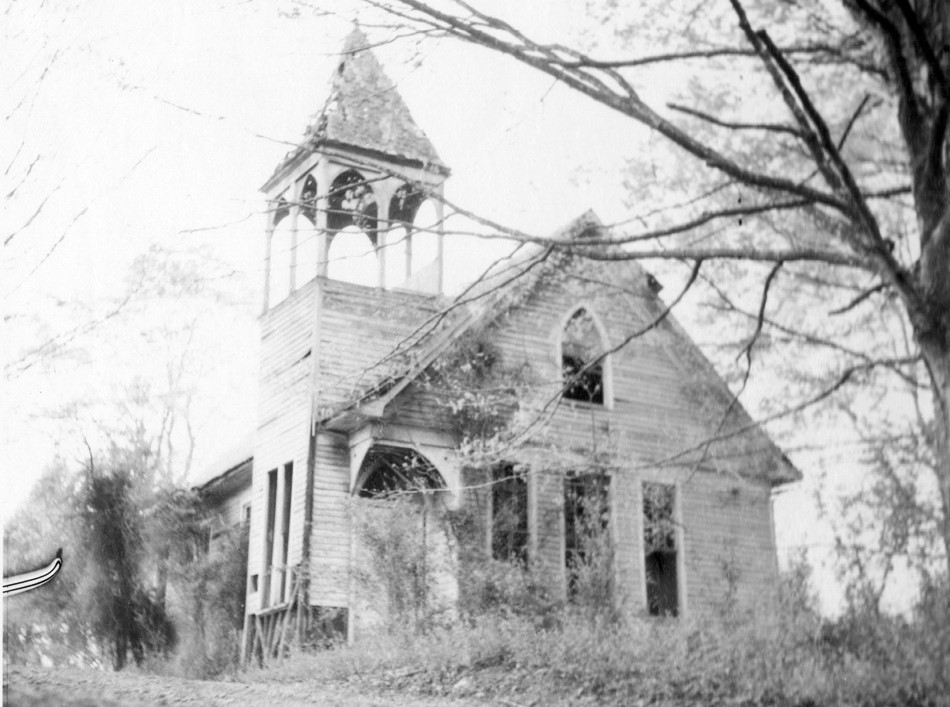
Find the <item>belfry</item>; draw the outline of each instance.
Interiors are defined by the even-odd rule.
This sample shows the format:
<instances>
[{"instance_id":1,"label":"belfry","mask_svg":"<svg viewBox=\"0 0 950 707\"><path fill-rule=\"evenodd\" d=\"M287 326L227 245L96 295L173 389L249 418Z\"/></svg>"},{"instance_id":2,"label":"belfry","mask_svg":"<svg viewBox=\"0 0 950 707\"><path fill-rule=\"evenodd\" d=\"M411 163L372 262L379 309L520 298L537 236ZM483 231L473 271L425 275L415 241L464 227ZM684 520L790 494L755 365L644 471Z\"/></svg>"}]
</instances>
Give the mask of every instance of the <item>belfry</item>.
<instances>
[{"instance_id":1,"label":"belfry","mask_svg":"<svg viewBox=\"0 0 950 707\"><path fill-rule=\"evenodd\" d=\"M400 288L435 293L442 290L442 185L449 173L428 138L413 120L406 105L370 49L365 35L357 26L347 38L332 78L329 96L305 132L304 141L284 158L262 188L268 200L265 312L317 275L384 288Z\"/></svg>"}]
</instances>

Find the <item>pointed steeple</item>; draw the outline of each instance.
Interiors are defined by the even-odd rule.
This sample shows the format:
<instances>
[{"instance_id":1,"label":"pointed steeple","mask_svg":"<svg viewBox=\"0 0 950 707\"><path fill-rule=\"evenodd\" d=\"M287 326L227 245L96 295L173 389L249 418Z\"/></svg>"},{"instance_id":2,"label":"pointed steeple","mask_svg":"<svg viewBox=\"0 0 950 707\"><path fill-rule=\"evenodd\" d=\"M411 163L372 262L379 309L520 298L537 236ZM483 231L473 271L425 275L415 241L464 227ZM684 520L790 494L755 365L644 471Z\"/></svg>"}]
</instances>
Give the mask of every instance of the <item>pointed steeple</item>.
<instances>
[{"instance_id":1,"label":"pointed steeple","mask_svg":"<svg viewBox=\"0 0 950 707\"><path fill-rule=\"evenodd\" d=\"M332 77L329 97L306 131L307 140L313 145L325 142L370 150L403 160L407 160L448 172L428 138L415 122L401 96L370 49L370 41L357 25L344 42L339 63Z\"/></svg>"}]
</instances>

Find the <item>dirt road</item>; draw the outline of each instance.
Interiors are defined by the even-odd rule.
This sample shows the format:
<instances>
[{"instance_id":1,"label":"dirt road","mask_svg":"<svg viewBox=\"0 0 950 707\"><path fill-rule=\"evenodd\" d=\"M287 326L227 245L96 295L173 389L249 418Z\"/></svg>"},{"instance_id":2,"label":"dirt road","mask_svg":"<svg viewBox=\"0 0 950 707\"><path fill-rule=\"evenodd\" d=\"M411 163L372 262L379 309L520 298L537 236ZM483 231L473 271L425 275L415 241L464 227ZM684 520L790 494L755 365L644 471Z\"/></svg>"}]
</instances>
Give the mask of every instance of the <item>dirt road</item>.
<instances>
[{"instance_id":1,"label":"dirt road","mask_svg":"<svg viewBox=\"0 0 950 707\"><path fill-rule=\"evenodd\" d=\"M3 677L3 705L34 707L99 707L169 705L261 705L265 707L294 707L306 705L320 705L324 707L412 707L435 707L439 705L462 707L503 703L483 702L470 699L432 698L394 693L367 693L365 688L340 682L310 682L282 683L207 681L148 675L132 672L116 673L74 668L53 670L10 666Z\"/></svg>"}]
</instances>

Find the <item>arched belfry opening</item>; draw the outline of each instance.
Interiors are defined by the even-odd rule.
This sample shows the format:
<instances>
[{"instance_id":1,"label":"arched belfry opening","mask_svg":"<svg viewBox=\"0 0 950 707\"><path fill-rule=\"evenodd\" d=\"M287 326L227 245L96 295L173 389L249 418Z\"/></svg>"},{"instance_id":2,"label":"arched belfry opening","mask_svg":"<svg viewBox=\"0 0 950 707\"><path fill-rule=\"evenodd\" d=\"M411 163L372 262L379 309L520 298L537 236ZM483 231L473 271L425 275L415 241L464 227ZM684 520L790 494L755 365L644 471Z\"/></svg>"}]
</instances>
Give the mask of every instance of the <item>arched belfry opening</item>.
<instances>
[{"instance_id":1,"label":"arched belfry opening","mask_svg":"<svg viewBox=\"0 0 950 707\"><path fill-rule=\"evenodd\" d=\"M291 293L291 271L294 240L290 205L284 198L280 198L275 205L273 211L273 224L270 237L268 299L272 306L284 300Z\"/></svg>"},{"instance_id":2,"label":"arched belfry opening","mask_svg":"<svg viewBox=\"0 0 950 707\"><path fill-rule=\"evenodd\" d=\"M363 231L376 245L378 222L378 207L372 185L365 176L355 169L348 169L337 176L333 181L328 194L327 228L331 235L350 226L354 226Z\"/></svg>"},{"instance_id":3,"label":"arched belfry opening","mask_svg":"<svg viewBox=\"0 0 950 707\"><path fill-rule=\"evenodd\" d=\"M425 199L425 193L409 184L404 184L397 189L390 202L389 217L393 226L401 225L407 226L412 224L421 205Z\"/></svg>"},{"instance_id":4,"label":"arched belfry opening","mask_svg":"<svg viewBox=\"0 0 950 707\"><path fill-rule=\"evenodd\" d=\"M373 188L369 180L360 172L354 169L349 169L339 174L332 182L327 198L327 214L326 218L328 235L327 274L328 278L369 286L379 285L379 263L377 251L379 240L378 206Z\"/></svg>"},{"instance_id":5,"label":"arched belfry opening","mask_svg":"<svg viewBox=\"0 0 950 707\"><path fill-rule=\"evenodd\" d=\"M318 188L317 182L315 178L312 174L308 174L305 179L302 187L300 200L301 204L301 214L314 226L318 225L316 217Z\"/></svg>"},{"instance_id":6,"label":"arched belfry opening","mask_svg":"<svg viewBox=\"0 0 950 707\"><path fill-rule=\"evenodd\" d=\"M441 279L442 257L442 234L441 211L435 199L416 186L404 184L396 190L389 204L389 230L386 247L386 282L388 286L412 289L433 290L432 281Z\"/></svg>"}]
</instances>

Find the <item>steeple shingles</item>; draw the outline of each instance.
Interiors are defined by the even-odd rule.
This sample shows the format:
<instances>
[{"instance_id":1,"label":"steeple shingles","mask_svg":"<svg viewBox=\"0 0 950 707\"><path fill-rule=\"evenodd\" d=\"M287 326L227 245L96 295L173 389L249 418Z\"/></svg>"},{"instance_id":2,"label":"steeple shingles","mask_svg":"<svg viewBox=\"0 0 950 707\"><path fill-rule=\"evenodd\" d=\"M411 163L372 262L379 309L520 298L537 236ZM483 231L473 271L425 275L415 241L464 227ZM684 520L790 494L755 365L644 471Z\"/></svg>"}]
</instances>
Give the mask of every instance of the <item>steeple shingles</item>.
<instances>
[{"instance_id":1,"label":"steeple shingles","mask_svg":"<svg viewBox=\"0 0 950 707\"><path fill-rule=\"evenodd\" d=\"M431 142L414 121L404 101L371 50L369 41L359 27L355 27L344 43L339 63L332 77L330 94L322 109L314 118L305 135L307 142L314 146L324 141L373 151L434 167L440 171L447 171Z\"/></svg>"}]
</instances>

